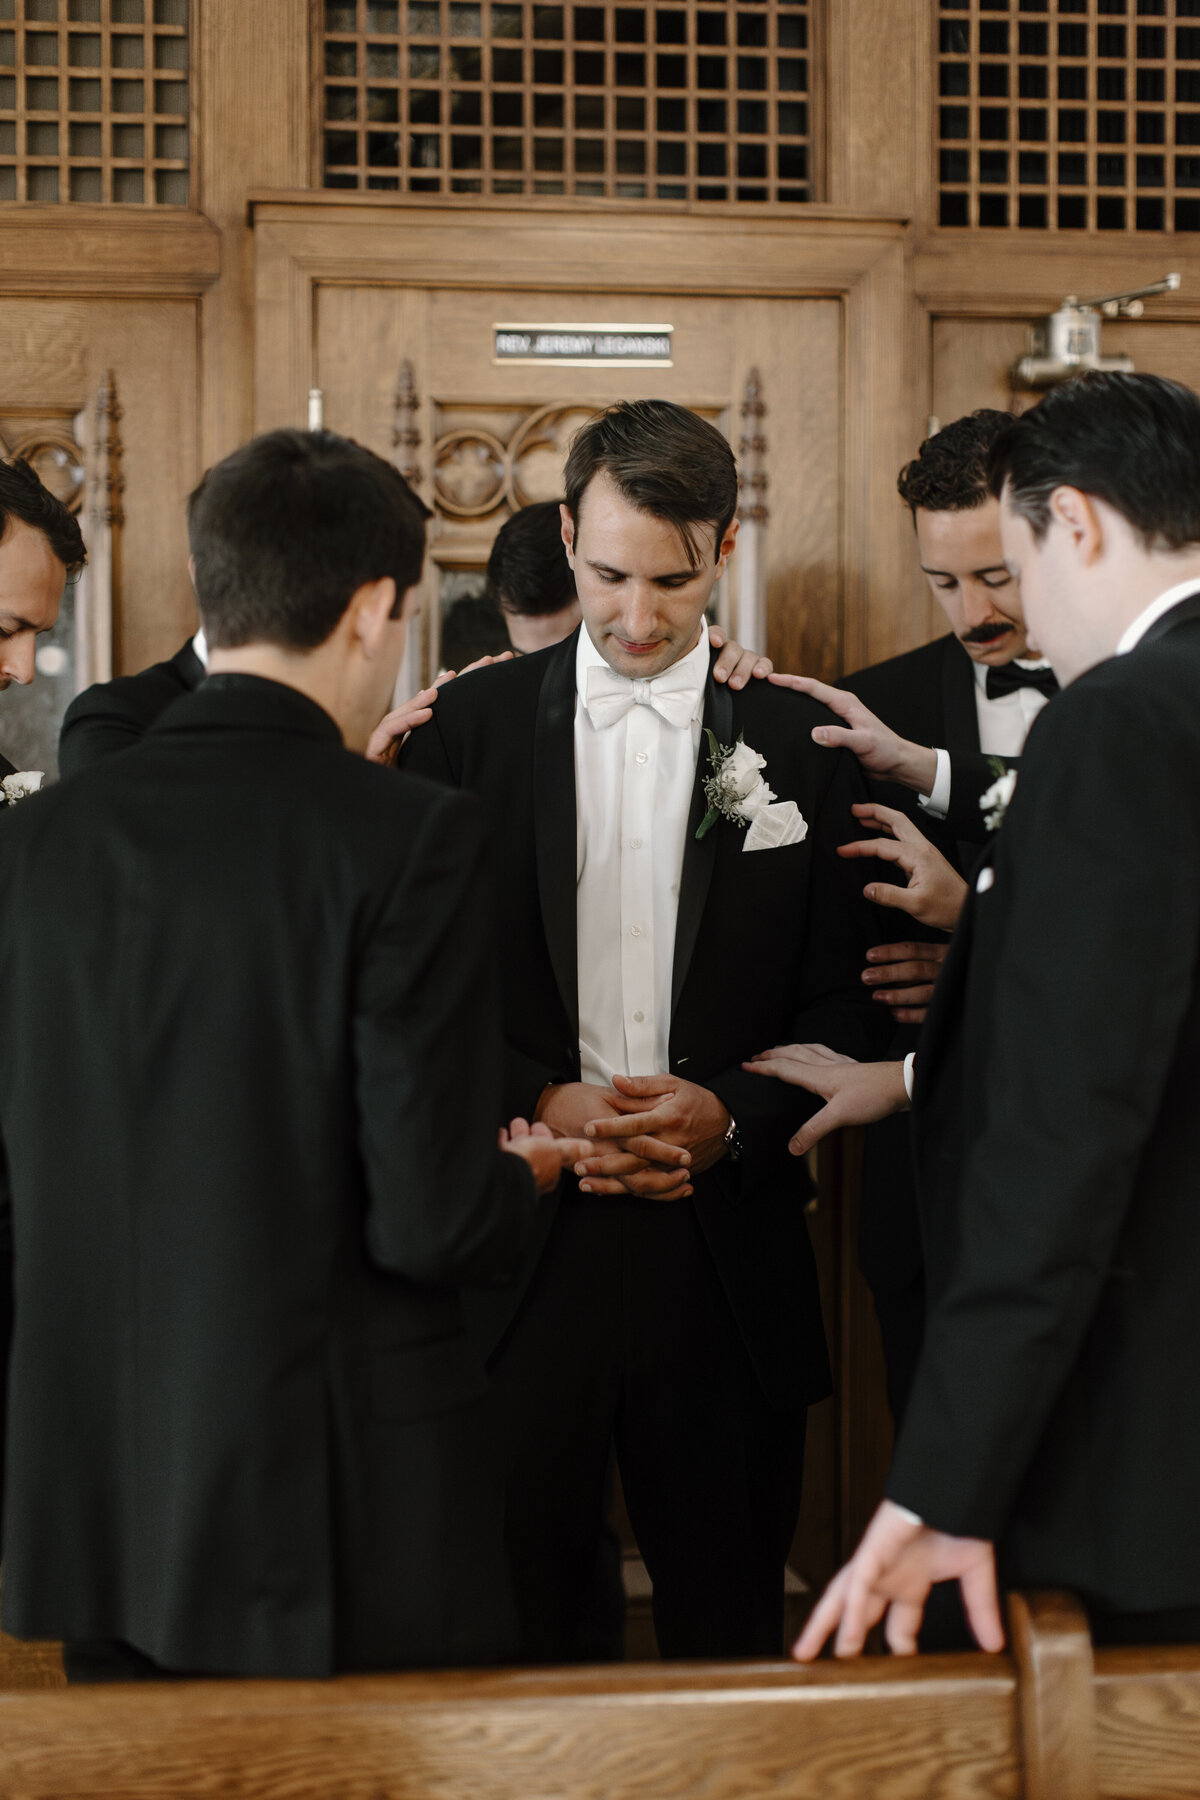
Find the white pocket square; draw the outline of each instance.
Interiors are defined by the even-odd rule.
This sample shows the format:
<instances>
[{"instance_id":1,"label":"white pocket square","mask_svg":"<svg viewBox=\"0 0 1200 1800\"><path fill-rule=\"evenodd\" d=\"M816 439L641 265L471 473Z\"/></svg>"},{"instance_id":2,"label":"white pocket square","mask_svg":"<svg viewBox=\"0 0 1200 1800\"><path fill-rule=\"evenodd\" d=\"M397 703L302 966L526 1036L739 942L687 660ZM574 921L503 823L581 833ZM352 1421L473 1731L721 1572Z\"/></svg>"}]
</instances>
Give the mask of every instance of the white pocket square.
<instances>
[{"instance_id":1,"label":"white pocket square","mask_svg":"<svg viewBox=\"0 0 1200 1800\"><path fill-rule=\"evenodd\" d=\"M756 812L747 831L743 851L767 850L801 842L806 838L808 830L807 822L794 801L772 803Z\"/></svg>"},{"instance_id":2,"label":"white pocket square","mask_svg":"<svg viewBox=\"0 0 1200 1800\"><path fill-rule=\"evenodd\" d=\"M995 872L991 866L987 866L979 872L975 885L977 893L981 894L990 890L995 880Z\"/></svg>"}]
</instances>

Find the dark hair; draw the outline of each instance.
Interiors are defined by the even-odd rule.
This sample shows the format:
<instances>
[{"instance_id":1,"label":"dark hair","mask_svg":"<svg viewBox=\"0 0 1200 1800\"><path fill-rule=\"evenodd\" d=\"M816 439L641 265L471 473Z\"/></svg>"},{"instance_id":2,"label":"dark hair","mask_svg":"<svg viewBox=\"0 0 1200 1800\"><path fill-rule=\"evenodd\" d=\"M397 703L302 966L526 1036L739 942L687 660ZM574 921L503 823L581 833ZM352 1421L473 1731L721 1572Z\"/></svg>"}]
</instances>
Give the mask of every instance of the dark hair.
<instances>
[{"instance_id":1,"label":"dark hair","mask_svg":"<svg viewBox=\"0 0 1200 1800\"><path fill-rule=\"evenodd\" d=\"M901 468L896 489L915 517L918 508L932 512L973 510L989 499L987 461L993 445L1013 421L1010 414L990 409L980 409L949 424L923 442L916 457Z\"/></svg>"},{"instance_id":2,"label":"dark hair","mask_svg":"<svg viewBox=\"0 0 1200 1800\"><path fill-rule=\"evenodd\" d=\"M501 527L495 539L487 566L488 591L495 604L507 611L524 616L547 616L563 610L576 598L575 576L567 560L558 501L547 501L523 507Z\"/></svg>"},{"instance_id":3,"label":"dark hair","mask_svg":"<svg viewBox=\"0 0 1200 1800\"><path fill-rule=\"evenodd\" d=\"M465 595L454 601L443 616L441 635L441 660L444 667L459 670L485 655L499 655L512 649L503 616L490 597Z\"/></svg>"},{"instance_id":4,"label":"dark hair","mask_svg":"<svg viewBox=\"0 0 1200 1800\"><path fill-rule=\"evenodd\" d=\"M10 519L15 519L39 531L46 540L52 552L64 565L69 575L76 574L86 562L86 552L79 523L66 507L42 482L28 461L20 458L10 462L0 462L0 541L7 533Z\"/></svg>"},{"instance_id":5,"label":"dark hair","mask_svg":"<svg viewBox=\"0 0 1200 1800\"><path fill-rule=\"evenodd\" d=\"M989 462L989 490L998 496L1007 483L1009 501L1040 540L1049 526L1049 497L1058 486L1071 486L1112 506L1130 523L1148 548L1180 549L1200 542L1200 397L1181 383L1148 374L1090 372L1071 378L1050 391L1037 406L1015 421L995 446Z\"/></svg>"},{"instance_id":6,"label":"dark hair","mask_svg":"<svg viewBox=\"0 0 1200 1800\"><path fill-rule=\"evenodd\" d=\"M396 583L396 617L404 592L420 578L428 510L392 465L354 442L329 432L280 429L251 440L208 471L188 500L188 521L198 603L210 646L228 649L259 641L307 651L327 641L360 585L391 576Z\"/></svg>"},{"instance_id":7,"label":"dark hair","mask_svg":"<svg viewBox=\"0 0 1200 1800\"><path fill-rule=\"evenodd\" d=\"M701 557L694 530L699 523L715 526L718 549L737 508L738 480L733 453L726 439L714 426L682 406L663 400L620 402L597 415L581 428L571 446L564 473L567 506L577 528L581 501L590 482L601 470L608 474L626 500L639 509L676 527L692 568L699 568Z\"/></svg>"}]
</instances>

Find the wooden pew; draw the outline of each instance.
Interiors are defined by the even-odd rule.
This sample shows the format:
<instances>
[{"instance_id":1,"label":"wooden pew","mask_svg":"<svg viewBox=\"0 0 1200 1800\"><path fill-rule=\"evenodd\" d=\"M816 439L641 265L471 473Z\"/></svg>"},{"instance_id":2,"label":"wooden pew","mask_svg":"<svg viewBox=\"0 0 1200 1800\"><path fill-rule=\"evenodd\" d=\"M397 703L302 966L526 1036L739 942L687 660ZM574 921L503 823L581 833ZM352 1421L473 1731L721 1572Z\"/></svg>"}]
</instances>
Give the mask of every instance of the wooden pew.
<instances>
[{"instance_id":1,"label":"wooden pew","mask_svg":"<svg viewBox=\"0 0 1200 1800\"><path fill-rule=\"evenodd\" d=\"M880 1657L803 1669L788 1664L680 1665L342 1678L331 1682L206 1682L0 1693L0 1794L7 1800L215 1800L677 1800L1094 1800L1167 1800L1200 1795L1200 1649L1100 1651L1094 1659L1082 1614L1066 1595L1013 1599L1011 1653L903 1660Z\"/></svg>"}]
</instances>

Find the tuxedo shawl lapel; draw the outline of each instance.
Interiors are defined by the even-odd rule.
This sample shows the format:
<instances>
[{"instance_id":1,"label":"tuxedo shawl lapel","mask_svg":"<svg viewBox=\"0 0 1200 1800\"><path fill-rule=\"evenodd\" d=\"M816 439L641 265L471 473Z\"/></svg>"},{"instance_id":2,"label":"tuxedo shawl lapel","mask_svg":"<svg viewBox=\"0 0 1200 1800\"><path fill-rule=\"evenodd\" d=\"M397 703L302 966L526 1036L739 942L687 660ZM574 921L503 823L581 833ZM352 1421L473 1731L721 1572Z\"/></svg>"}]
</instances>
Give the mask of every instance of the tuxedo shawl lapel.
<instances>
[{"instance_id":1,"label":"tuxedo shawl lapel","mask_svg":"<svg viewBox=\"0 0 1200 1800\"><path fill-rule=\"evenodd\" d=\"M1185 596L1169 611L1151 625L1140 641L1144 644L1149 644L1166 635L1176 626L1196 617L1200 616L1200 587L1194 593Z\"/></svg>"},{"instance_id":2,"label":"tuxedo shawl lapel","mask_svg":"<svg viewBox=\"0 0 1200 1800\"><path fill-rule=\"evenodd\" d=\"M577 896L577 842L574 740L578 628L549 655L539 696L534 739L533 793L537 878L545 937L556 981L570 1025L573 1043L578 1037Z\"/></svg>"},{"instance_id":3,"label":"tuxedo shawl lapel","mask_svg":"<svg viewBox=\"0 0 1200 1800\"><path fill-rule=\"evenodd\" d=\"M946 642L942 675L945 741L941 747L961 751L980 751L979 719L976 697L975 665L956 637L952 637Z\"/></svg>"},{"instance_id":4,"label":"tuxedo shawl lapel","mask_svg":"<svg viewBox=\"0 0 1200 1800\"><path fill-rule=\"evenodd\" d=\"M695 948L714 867L719 830L712 829L699 841L695 835L708 809L703 784L710 771L706 731L711 730L720 744L733 743L733 706L729 688L713 681L711 666L706 688L701 742L690 808L681 877L673 961L671 1012L674 1016Z\"/></svg>"}]
</instances>

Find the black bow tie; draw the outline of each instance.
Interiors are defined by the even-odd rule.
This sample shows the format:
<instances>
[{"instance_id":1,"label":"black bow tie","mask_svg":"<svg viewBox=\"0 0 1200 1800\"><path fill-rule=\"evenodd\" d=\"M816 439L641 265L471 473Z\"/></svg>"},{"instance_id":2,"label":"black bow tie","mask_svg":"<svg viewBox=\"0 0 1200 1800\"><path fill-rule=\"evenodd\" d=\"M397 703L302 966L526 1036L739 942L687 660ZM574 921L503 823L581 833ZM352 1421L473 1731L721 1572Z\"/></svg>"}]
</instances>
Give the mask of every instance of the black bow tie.
<instances>
[{"instance_id":1,"label":"black bow tie","mask_svg":"<svg viewBox=\"0 0 1200 1800\"><path fill-rule=\"evenodd\" d=\"M1053 670L1048 666L1036 669L1021 668L1014 660L1004 665L988 667L986 678L986 695L990 701L1023 688L1034 688L1049 699L1059 692L1059 684Z\"/></svg>"}]
</instances>

